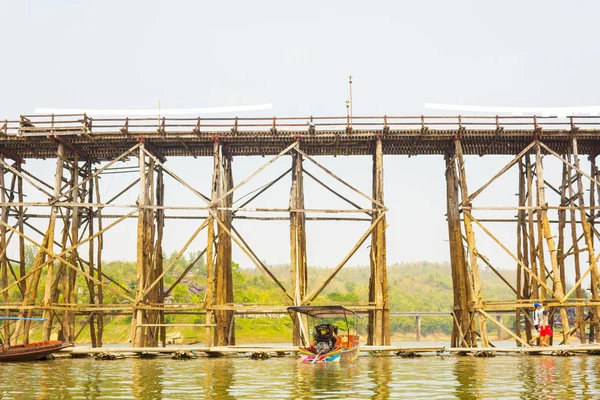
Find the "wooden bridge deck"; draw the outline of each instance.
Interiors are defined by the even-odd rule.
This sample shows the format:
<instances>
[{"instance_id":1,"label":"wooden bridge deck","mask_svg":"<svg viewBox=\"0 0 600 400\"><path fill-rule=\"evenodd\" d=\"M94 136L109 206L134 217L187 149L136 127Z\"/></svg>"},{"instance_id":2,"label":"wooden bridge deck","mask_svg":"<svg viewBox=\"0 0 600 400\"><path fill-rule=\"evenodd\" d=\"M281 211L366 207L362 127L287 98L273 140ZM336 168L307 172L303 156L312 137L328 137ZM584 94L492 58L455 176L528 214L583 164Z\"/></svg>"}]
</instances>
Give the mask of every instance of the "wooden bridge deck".
<instances>
[{"instance_id":1,"label":"wooden bridge deck","mask_svg":"<svg viewBox=\"0 0 600 400\"><path fill-rule=\"evenodd\" d=\"M303 150L309 155L373 155L375 139L383 138L383 154L412 155L445 154L454 149L454 138L462 137L463 153L475 155L515 155L535 138L543 137L545 143L559 153L568 151L574 134L578 137L580 154L596 154L600 146L600 117L582 116L563 118L529 116L525 117L465 116L354 117L351 122L347 117L242 118L91 118L84 115L29 115L17 120L0 122L0 150L5 156L13 158L56 158L56 142L60 141L78 152L81 158L101 161L114 159L137 143L141 137L162 156L213 156L213 140L218 140L225 144L230 156L276 155L296 140L301 140Z\"/></svg>"}]
</instances>

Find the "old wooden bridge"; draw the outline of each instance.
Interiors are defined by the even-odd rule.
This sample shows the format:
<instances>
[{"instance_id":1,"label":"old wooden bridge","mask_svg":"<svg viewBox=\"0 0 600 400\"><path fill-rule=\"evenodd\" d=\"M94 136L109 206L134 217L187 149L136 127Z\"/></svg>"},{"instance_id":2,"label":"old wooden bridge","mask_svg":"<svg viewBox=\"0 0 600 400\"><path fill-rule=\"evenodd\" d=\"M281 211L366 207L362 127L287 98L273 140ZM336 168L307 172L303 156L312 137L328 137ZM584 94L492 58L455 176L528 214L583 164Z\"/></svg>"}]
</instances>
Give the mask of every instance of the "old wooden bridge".
<instances>
[{"instance_id":1,"label":"old wooden bridge","mask_svg":"<svg viewBox=\"0 0 600 400\"><path fill-rule=\"evenodd\" d=\"M0 223L1 310L8 315L46 316L42 336L47 340L55 329L63 340L75 341L81 317L89 325L94 346L101 346L104 314L117 311L132 314L131 341L134 347L156 346L165 340L165 313L204 313L207 345L235 345L234 313L262 311L261 307L233 303L232 246L237 245L282 292L280 310L289 305L311 304L363 243L370 239L371 270L368 300L350 307L368 313L368 343L374 345L390 345L385 226L387 206L384 201L383 155L436 155L445 156L447 191L447 218L454 293L452 346L476 347L479 335L483 346L488 347L486 320L527 348L531 330L522 338L520 323L508 328L488 313L509 309L530 328L529 312L534 301L549 300L552 312L560 314L565 342L577 332L595 342L598 324L599 280L595 242L600 235L595 226L600 179L595 159L600 148L600 117L552 118L548 117L448 116L421 116L262 118L94 118L84 115L25 115L14 121L0 121L0 201L2 208ZM172 272L173 262L166 266L162 258L163 225L169 211L185 209L200 222L196 230L179 252L180 257L203 229L207 232L206 260L208 285L204 302L196 304L174 304L163 301L174 285L165 288L163 277ZM308 277L305 223L324 211L334 220L350 219L348 212L366 215L370 226L323 282L315 282ZM282 285L234 227L236 212L284 212L290 221L291 285ZM126 218L137 218L137 283L134 294L102 271L102 239ZM240 206L233 206L233 193L282 156L290 160L290 169L270 184L291 174L290 203L278 209L253 209L245 206L271 186L265 187ZM302 167L308 163L370 202L371 208L362 208L338 193L348 203L348 209L307 209L304 205L304 177L315 178ZM354 188L344 171L333 172L320 165L317 155L372 156L373 193L365 194ZM165 165L168 157L213 157L212 186L205 194ZM468 187L465 156L511 155L511 160L480 188ZM480 193L512 167L519 169L515 205L477 205ZM101 175L115 169L120 161L138 157L138 177L111 200L100 199ZM484 255L487 249L478 247L476 234L487 236L513 259L517 269L516 282L508 279ZM511 299L490 300L483 289L478 266L485 264L499 275L515 294ZM233 184L232 158L251 155L269 156L269 161L242 181ZM164 204L165 174L184 186L196 205ZM515 224L517 246L510 247L491 233L487 224L496 220ZM45 160L55 172L55 181L50 183L26 168L26 159ZM25 323L4 330L3 337L28 342L30 327ZM562 175L555 177L544 175L543 155L562 162ZM510 218L478 218L478 211L511 210L518 216ZM84 278L87 303L75 302L76 278ZM136 204L117 204L122 193L138 190ZM26 265L25 245L35 245L38 250L32 265ZM120 301L109 304L103 301L106 290L117 294ZM592 169L585 171L580 166L579 155L588 155ZM128 210L106 221L107 208ZM575 276L576 284L567 290L565 283L566 274ZM576 320L569 322L567 307L576 308ZM293 340L297 345L307 333L297 332ZM193 262L174 283L177 284L193 266ZM47 221L40 230L32 222ZM44 201L31 201L41 195Z\"/></svg>"}]
</instances>

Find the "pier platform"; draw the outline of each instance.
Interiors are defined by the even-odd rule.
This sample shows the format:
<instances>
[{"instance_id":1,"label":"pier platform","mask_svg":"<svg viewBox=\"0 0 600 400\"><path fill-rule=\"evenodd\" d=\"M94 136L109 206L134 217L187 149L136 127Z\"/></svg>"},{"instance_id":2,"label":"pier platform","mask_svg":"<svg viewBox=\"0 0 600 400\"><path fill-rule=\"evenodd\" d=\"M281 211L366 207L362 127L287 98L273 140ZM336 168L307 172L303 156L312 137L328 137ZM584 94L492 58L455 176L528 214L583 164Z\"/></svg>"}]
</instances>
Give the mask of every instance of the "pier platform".
<instances>
[{"instance_id":1,"label":"pier platform","mask_svg":"<svg viewBox=\"0 0 600 400\"><path fill-rule=\"evenodd\" d=\"M591 345L569 345L542 347L516 347L458 348L439 346L360 346L361 355L393 354L410 353L429 353L437 355L478 355L482 354L493 355L497 354L518 355L563 355L600 352L600 343ZM92 356L102 353L130 355L150 354L167 355L178 352L192 352L209 356L226 356L243 355L253 353L264 353L276 355L283 355L298 352L298 346L286 345L281 346L265 345L241 345L237 346L215 346L211 347L199 346L138 347L111 347L107 348L73 347L62 349L59 354L75 356Z\"/></svg>"}]
</instances>

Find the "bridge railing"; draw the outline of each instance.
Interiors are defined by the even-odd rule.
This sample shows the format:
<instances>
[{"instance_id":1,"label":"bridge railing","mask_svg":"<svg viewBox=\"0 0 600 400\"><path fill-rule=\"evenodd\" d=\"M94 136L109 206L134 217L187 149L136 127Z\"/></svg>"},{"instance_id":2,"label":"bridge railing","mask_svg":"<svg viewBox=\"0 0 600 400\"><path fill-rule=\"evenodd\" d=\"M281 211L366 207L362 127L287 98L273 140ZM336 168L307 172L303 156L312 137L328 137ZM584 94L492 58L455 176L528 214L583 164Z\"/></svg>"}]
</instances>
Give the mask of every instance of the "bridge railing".
<instances>
[{"instance_id":1,"label":"bridge railing","mask_svg":"<svg viewBox=\"0 0 600 400\"><path fill-rule=\"evenodd\" d=\"M83 114L37 114L33 115L22 115L19 120L8 120L0 121L0 135L25 135L29 136L85 134L139 134L162 135L187 133L198 134L217 132L269 132L275 134L279 131L306 131L313 134L322 131L383 130L412 130L424 132L428 130L488 130L492 131L513 130L555 130L600 129L600 116L571 116L565 117L541 116L408 116L316 116L294 117L197 117L193 118L185 117L106 117L96 118Z\"/></svg>"}]
</instances>

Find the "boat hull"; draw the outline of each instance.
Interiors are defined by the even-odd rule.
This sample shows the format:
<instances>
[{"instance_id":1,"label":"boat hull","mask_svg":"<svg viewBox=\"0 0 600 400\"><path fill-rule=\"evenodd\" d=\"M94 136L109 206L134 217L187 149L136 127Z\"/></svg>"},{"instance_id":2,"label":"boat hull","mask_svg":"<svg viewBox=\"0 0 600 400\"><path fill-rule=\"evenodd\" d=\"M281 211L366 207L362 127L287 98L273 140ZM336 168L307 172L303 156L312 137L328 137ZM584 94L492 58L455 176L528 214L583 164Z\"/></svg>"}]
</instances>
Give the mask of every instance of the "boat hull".
<instances>
[{"instance_id":1,"label":"boat hull","mask_svg":"<svg viewBox=\"0 0 600 400\"><path fill-rule=\"evenodd\" d=\"M7 346L0 349L0 362L31 361L42 359L51 354L64 348L72 346L72 344L59 341L44 341L42 342L36 342L23 345Z\"/></svg>"},{"instance_id":2,"label":"boat hull","mask_svg":"<svg viewBox=\"0 0 600 400\"><path fill-rule=\"evenodd\" d=\"M359 351L359 345L351 348L339 348L324 354L316 354L307 348L301 348L299 349L301 360L304 363L316 364L319 363L340 363L345 364L354 361L358 357Z\"/></svg>"}]
</instances>

